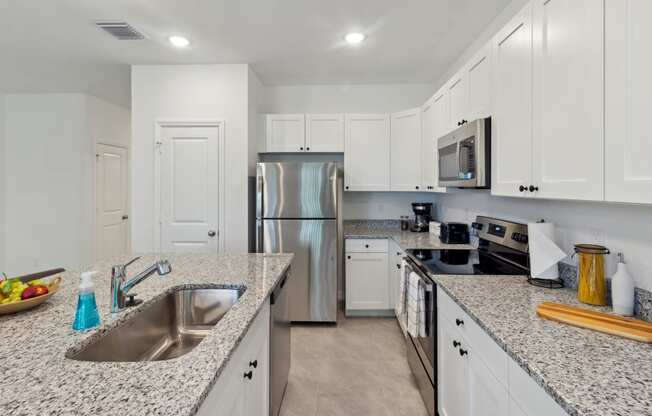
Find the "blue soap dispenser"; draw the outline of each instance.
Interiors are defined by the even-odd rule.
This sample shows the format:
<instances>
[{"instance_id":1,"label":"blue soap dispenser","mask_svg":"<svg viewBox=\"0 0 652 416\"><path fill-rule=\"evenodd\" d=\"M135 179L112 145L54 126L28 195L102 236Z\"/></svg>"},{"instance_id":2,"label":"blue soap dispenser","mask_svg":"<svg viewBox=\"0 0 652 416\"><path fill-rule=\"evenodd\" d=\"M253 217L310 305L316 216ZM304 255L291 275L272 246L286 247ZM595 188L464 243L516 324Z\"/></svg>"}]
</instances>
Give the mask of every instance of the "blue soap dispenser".
<instances>
[{"instance_id":1,"label":"blue soap dispenser","mask_svg":"<svg viewBox=\"0 0 652 416\"><path fill-rule=\"evenodd\" d=\"M100 323L100 319L97 307L92 278L98 272L89 271L81 273L81 280L79 288L79 294L75 320L73 324L73 329L76 331L82 331L97 327Z\"/></svg>"}]
</instances>

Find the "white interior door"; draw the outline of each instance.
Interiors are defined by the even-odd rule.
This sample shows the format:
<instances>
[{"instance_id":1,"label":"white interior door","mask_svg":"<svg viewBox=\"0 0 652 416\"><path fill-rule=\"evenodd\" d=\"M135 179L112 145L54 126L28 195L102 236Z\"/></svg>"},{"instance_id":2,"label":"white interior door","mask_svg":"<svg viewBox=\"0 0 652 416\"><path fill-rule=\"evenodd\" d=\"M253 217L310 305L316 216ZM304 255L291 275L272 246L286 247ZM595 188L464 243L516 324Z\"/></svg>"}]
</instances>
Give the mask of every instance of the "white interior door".
<instances>
[{"instance_id":1,"label":"white interior door","mask_svg":"<svg viewBox=\"0 0 652 416\"><path fill-rule=\"evenodd\" d=\"M217 253L218 249L218 191L219 139L220 131L219 126L162 126L159 133L160 211L159 218L160 224L160 247L163 252Z\"/></svg>"},{"instance_id":2,"label":"white interior door","mask_svg":"<svg viewBox=\"0 0 652 416\"><path fill-rule=\"evenodd\" d=\"M120 147L105 145L97 145L96 181L96 209L97 215L96 256L98 260L122 255L128 252L128 216L127 209L128 187L128 154L126 149Z\"/></svg>"}]
</instances>

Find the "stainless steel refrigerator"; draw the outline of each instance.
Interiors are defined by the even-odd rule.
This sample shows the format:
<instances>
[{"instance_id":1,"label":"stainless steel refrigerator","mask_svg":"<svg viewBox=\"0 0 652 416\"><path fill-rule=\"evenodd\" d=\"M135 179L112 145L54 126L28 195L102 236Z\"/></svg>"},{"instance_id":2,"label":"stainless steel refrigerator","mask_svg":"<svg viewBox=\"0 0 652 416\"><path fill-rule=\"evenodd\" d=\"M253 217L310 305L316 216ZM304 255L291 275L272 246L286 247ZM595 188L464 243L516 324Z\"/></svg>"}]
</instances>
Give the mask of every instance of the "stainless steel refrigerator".
<instances>
[{"instance_id":1,"label":"stainless steel refrigerator","mask_svg":"<svg viewBox=\"0 0 652 416\"><path fill-rule=\"evenodd\" d=\"M338 163L329 162L325 163L259 163L257 167L256 190L256 251L266 253L295 253L288 282L289 289L290 317L291 321L318 322L337 322L337 287L341 245L338 237L341 233L341 177L338 173Z\"/></svg>"}]
</instances>

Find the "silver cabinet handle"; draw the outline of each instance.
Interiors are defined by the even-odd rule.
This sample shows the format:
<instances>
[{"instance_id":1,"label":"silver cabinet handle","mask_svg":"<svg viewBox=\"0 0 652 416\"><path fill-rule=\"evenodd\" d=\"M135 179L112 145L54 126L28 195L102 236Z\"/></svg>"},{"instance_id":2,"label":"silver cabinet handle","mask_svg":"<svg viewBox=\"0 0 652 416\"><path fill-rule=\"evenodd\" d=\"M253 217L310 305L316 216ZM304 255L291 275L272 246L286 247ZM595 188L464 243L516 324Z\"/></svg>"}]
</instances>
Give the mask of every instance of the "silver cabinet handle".
<instances>
[{"instance_id":1,"label":"silver cabinet handle","mask_svg":"<svg viewBox=\"0 0 652 416\"><path fill-rule=\"evenodd\" d=\"M216 231L212 230L211 229L208 233L208 236L211 237L215 237L216 235Z\"/></svg>"}]
</instances>

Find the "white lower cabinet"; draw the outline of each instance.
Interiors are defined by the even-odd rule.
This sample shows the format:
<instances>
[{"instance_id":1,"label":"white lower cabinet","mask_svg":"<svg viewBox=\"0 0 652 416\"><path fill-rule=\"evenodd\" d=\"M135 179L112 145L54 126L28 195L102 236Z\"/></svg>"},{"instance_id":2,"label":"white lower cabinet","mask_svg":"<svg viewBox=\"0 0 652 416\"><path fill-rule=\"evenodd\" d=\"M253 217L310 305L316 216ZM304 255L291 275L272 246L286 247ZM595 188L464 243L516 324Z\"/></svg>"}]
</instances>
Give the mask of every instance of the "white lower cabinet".
<instances>
[{"instance_id":1,"label":"white lower cabinet","mask_svg":"<svg viewBox=\"0 0 652 416\"><path fill-rule=\"evenodd\" d=\"M525 416L567 416L566 412L514 361L440 288L437 292L438 308L438 407L440 416L473 416L496 415Z\"/></svg>"},{"instance_id":2,"label":"white lower cabinet","mask_svg":"<svg viewBox=\"0 0 652 416\"><path fill-rule=\"evenodd\" d=\"M438 387L439 395L439 412L441 416L457 416L468 415L469 407L469 373L467 357L461 356L459 351L463 347L462 342L462 337L446 323L443 320L440 314L438 320L439 335L438 338L438 355L439 383Z\"/></svg>"},{"instance_id":3,"label":"white lower cabinet","mask_svg":"<svg viewBox=\"0 0 652 416\"><path fill-rule=\"evenodd\" d=\"M269 416L269 332L270 307L267 301L254 320L243 340L232 355L222 373L197 412L197 416Z\"/></svg>"},{"instance_id":4,"label":"white lower cabinet","mask_svg":"<svg viewBox=\"0 0 652 416\"><path fill-rule=\"evenodd\" d=\"M347 239L346 245L345 272L345 294L346 314L363 314L370 311L376 313L380 311L390 311L389 294L388 253L387 239L380 240L376 239L369 240L355 239Z\"/></svg>"},{"instance_id":5,"label":"white lower cabinet","mask_svg":"<svg viewBox=\"0 0 652 416\"><path fill-rule=\"evenodd\" d=\"M397 303L400 296L400 281L402 273L401 266L403 256L403 252L399 245L390 238L389 243L388 267L389 289L389 309L395 309Z\"/></svg>"}]
</instances>

